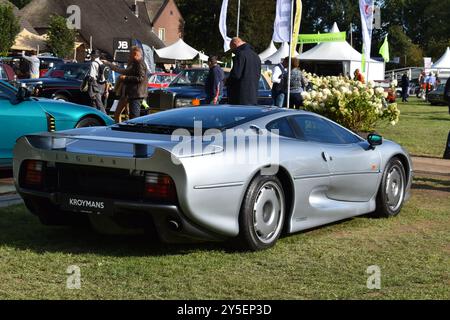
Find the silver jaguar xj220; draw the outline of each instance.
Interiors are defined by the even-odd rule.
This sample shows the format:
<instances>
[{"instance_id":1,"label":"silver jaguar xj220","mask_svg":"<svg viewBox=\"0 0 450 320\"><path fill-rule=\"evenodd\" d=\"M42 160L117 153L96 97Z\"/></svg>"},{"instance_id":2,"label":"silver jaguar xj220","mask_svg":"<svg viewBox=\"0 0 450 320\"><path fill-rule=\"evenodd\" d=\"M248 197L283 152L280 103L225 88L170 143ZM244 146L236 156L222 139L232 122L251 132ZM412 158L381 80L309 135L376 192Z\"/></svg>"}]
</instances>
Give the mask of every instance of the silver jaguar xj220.
<instances>
[{"instance_id":1,"label":"silver jaguar xj220","mask_svg":"<svg viewBox=\"0 0 450 320\"><path fill-rule=\"evenodd\" d=\"M409 198L413 175L412 162L407 152L397 144L372 133L366 140L325 118L311 113L266 107L208 106L204 107L176 109L136 119L110 127L77 129L63 132L29 135L19 139L14 150L14 175L17 189L29 210L47 225L69 225L87 220L98 230L104 232L155 231L163 241L175 243L192 240L222 241L229 240L248 250L261 250L273 246L283 232L293 233L356 216L370 214L380 217L392 217L398 215L405 201Z\"/></svg>"}]
</instances>

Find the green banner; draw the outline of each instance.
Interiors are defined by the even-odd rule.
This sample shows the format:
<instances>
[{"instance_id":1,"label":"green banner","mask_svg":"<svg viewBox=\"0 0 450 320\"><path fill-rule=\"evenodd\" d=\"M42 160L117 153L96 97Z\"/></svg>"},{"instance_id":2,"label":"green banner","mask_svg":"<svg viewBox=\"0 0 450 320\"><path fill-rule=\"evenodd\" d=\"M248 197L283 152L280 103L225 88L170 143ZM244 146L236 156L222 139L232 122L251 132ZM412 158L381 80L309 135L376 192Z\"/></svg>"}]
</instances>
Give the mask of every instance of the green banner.
<instances>
[{"instance_id":1,"label":"green banner","mask_svg":"<svg viewBox=\"0 0 450 320\"><path fill-rule=\"evenodd\" d=\"M314 34L305 34L299 35L298 39L298 43L301 44L315 43L330 42L342 42L346 41L346 32L338 32L340 33L336 33Z\"/></svg>"}]
</instances>

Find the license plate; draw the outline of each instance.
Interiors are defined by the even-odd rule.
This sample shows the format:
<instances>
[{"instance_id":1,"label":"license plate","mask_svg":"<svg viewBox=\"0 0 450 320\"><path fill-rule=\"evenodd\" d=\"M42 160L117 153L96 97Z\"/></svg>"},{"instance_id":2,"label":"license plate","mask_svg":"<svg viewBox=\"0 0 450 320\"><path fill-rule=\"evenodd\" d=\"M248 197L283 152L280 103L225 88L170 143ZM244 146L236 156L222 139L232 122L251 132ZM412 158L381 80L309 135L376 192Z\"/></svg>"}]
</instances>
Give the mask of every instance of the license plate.
<instances>
[{"instance_id":1,"label":"license plate","mask_svg":"<svg viewBox=\"0 0 450 320\"><path fill-rule=\"evenodd\" d=\"M84 213L91 214L113 214L113 204L111 200L108 200L96 198L82 196L62 195L60 204L62 209L68 211Z\"/></svg>"}]
</instances>

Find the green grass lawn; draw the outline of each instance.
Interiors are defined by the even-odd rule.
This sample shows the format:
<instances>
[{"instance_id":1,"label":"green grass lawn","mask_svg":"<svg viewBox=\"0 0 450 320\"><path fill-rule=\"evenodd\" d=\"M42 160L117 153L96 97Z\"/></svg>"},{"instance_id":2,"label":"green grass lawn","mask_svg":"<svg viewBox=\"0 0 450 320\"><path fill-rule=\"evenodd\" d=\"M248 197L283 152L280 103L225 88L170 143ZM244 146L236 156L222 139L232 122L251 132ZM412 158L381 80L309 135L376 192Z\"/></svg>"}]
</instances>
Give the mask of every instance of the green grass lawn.
<instances>
[{"instance_id":1,"label":"green grass lawn","mask_svg":"<svg viewBox=\"0 0 450 320\"><path fill-rule=\"evenodd\" d=\"M412 155L421 156L441 157L443 156L448 135L450 128L450 117L447 106L432 106L428 103L426 103L415 98L411 98L409 103L405 104L400 102L398 105L401 111L401 116L399 124L395 126L385 125L380 126L377 131L387 138L395 141L405 147Z\"/></svg>"},{"instance_id":2,"label":"green grass lawn","mask_svg":"<svg viewBox=\"0 0 450 320\"><path fill-rule=\"evenodd\" d=\"M273 250L256 253L244 253L230 252L221 244L171 246L152 243L143 238L101 236L87 230L44 227L21 206L0 210L0 299L191 299L439 299L450 299L449 271L450 267L450 184L448 180L417 178L413 198L398 218L379 220L363 217L283 238ZM66 268L74 264L81 268L82 286L80 290L66 290ZM365 271L371 264L381 267L381 290L369 290L366 285L368 276Z\"/></svg>"}]
</instances>

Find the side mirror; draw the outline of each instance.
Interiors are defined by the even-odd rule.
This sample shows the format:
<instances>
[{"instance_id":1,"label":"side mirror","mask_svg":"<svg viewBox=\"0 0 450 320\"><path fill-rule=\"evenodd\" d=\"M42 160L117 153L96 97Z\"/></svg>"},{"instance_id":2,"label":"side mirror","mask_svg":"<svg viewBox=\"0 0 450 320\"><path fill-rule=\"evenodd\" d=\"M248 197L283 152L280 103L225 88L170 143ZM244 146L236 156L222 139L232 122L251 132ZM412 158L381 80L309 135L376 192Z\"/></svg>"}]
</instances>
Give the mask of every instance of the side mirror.
<instances>
[{"instance_id":1,"label":"side mirror","mask_svg":"<svg viewBox=\"0 0 450 320\"><path fill-rule=\"evenodd\" d=\"M16 96L19 102L24 101L30 97L31 95L31 93L26 86L23 85L19 87L18 90L18 91Z\"/></svg>"},{"instance_id":2,"label":"side mirror","mask_svg":"<svg viewBox=\"0 0 450 320\"><path fill-rule=\"evenodd\" d=\"M367 140L371 147L374 148L383 144L383 137L380 135L372 133L371 135L370 133L367 139Z\"/></svg>"}]
</instances>

